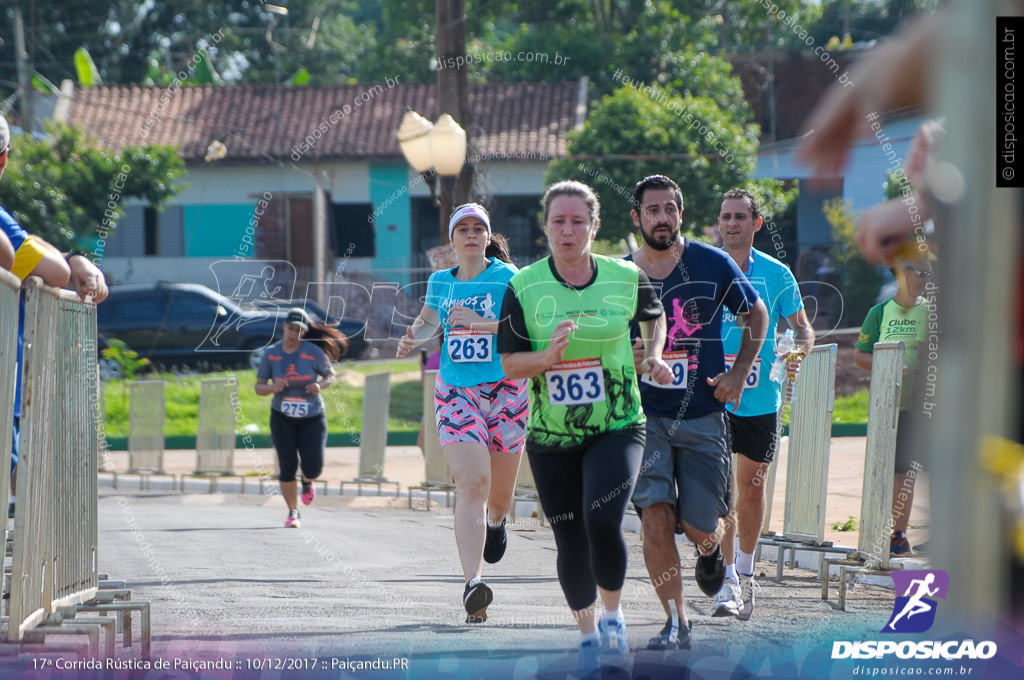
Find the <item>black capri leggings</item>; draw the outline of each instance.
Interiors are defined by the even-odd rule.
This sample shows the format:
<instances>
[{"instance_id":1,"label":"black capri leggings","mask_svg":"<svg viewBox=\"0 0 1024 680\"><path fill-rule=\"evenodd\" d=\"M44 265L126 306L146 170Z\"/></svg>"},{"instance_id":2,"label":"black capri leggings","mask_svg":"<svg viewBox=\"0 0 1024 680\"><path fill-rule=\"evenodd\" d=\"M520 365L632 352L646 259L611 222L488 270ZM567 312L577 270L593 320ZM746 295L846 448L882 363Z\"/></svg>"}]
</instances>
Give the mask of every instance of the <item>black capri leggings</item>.
<instances>
[{"instance_id":1,"label":"black capri leggings","mask_svg":"<svg viewBox=\"0 0 1024 680\"><path fill-rule=\"evenodd\" d=\"M327 425L325 412L313 416L298 418L285 415L279 411L271 409L270 428L273 443L277 453L280 471L279 480L283 482L295 482L300 460L303 476L307 479L316 479L323 469L324 454L327 438Z\"/></svg>"},{"instance_id":2,"label":"black capri leggings","mask_svg":"<svg viewBox=\"0 0 1024 680\"><path fill-rule=\"evenodd\" d=\"M568 604L572 610L587 609L597 600L597 586L612 591L623 588L627 565L627 550L621 527L626 507L631 498L643 457L644 433L642 428L604 433L579 446L568 448L535 447L527 444L527 452L543 510L552 527L557 549L557 574Z\"/></svg>"}]
</instances>

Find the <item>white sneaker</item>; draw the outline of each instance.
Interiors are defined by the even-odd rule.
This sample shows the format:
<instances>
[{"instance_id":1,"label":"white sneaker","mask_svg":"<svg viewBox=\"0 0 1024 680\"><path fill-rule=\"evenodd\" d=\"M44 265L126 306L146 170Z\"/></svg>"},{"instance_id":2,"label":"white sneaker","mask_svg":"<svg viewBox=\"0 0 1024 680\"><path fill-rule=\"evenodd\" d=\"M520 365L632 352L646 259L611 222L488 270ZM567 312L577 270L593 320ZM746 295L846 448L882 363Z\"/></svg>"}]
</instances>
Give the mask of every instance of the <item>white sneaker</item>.
<instances>
[{"instance_id":1,"label":"white sneaker","mask_svg":"<svg viewBox=\"0 0 1024 680\"><path fill-rule=\"evenodd\" d=\"M711 613L713 617L738 616L741 604L741 591L739 583L735 580L731 578L727 578L716 595L713 604Z\"/></svg>"},{"instance_id":2,"label":"white sneaker","mask_svg":"<svg viewBox=\"0 0 1024 680\"><path fill-rule=\"evenodd\" d=\"M744 575L740 574L740 604L737 615L739 619L745 621L750 619L753 613L755 604L755 598L754 591L758 586L752 575Z\"/></svg>"}]
</instances>

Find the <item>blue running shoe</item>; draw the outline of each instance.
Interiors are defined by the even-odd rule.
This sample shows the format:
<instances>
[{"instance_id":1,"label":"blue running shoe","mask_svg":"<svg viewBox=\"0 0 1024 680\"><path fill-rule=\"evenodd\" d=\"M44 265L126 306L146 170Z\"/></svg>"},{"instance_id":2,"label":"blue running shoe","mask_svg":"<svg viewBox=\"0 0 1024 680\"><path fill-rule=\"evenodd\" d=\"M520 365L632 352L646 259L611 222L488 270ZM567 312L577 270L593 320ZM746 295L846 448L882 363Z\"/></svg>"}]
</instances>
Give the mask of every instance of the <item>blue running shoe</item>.
<instances>
[{"instance_id":1,"label":"blue running shoe","mask_svg":"<svg viewBox=\"0 0 1024 680\"><path fill-rule=\"evenodd\" d=\"M624 656L629 654L630 650L627 638L626 627L624 620L618 620L604 621L603 619L598 622L598 627L601 637L601 647L602 653L612 655Z\"/></svg>"},{"instance_id":2,"label":"blue running shoe","mask_svg":"<svg viewBox=\"0 0 1024 680\"><path fill-rule=\"evenodd\" d=\"M599 658L601 651L601 643L597 640L587 640L582 642L579 647L579 651L578 674L581 678L600 669L600 662Z\"/></svg>"}]
</instances>

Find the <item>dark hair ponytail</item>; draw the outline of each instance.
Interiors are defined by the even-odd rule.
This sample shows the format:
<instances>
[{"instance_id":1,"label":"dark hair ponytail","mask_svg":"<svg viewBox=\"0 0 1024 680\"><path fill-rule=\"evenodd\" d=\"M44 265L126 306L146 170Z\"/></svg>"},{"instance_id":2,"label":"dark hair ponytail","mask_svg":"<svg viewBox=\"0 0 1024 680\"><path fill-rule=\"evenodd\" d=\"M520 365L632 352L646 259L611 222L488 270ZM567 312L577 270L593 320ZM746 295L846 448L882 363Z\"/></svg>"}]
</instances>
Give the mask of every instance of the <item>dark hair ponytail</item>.
<instances>
[{"instance_id":1,"label":"dark hair ponytail","mask_svg":"<svg viewBox=\"0 0 1024 680\"><path fill-rule=\"evenodd\" d=\"M507 239L502 234L492 233L490 237L490 241L485 251L485 257L493 257L506 263L511 263L512 261L509 250L509 245Z\"/></svg>"},{"instance_id":2,"label":"dark hair ponytail","mask_svg":"<svg viewBox=\"0 0 1024 680\"><path fill-rule=\"evenodd\" d=\"M339 361L343 350L347 349L348 345L346 337L335 328L321 325L311 324L308 331L304 334L303 339L311 342L319 346L332 361Z\"/></svg>"}]
</instances>

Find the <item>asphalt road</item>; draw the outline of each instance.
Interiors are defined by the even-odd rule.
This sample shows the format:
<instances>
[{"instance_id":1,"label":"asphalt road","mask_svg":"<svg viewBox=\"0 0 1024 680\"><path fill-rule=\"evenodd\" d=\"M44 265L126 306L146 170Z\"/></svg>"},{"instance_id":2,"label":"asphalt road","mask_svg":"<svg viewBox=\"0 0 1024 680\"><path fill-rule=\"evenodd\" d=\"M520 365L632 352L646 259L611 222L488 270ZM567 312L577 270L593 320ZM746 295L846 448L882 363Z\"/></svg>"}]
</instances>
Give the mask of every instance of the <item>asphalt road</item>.
<instances>
[{"instance_id":1,"label":"asphalt road","mask_svg":"<svg viewBox=\"0 0 1024 680\"><path fill-rule=\"evenodd\" d=\"M139 493L103 489L100 500L99 570L127 581L135 599L152 602L154 658L170 670L142 672L114 671L111 677L356 678L563 678L575 675L578 635L556 579L554 543L549 529L526 517L510 525L509 550L499 565L486 565L484 576L496 594L486 624L466 625L461 604L462 586L449 510L407 510L404 499L322 497L303 511L302 529L285 529L281 498L217 494ZM693 583L693 550L682 550L687 612L694 623L693 651L667 654L642 649L665 621L644 566L639 535L627 533L630 561L623 603L633 655L621 668L605 668L605 677L749 677L831 676L831 639L878 633L892 611L893 591L858 586L845 613L820 600L820 586L811 572L795 570L780 585L762 577L755 617L748 622L709 617L710 602ZM137 658L137 650L118 649L119 659ZM773 563L760 563L758 569L774 575ZM203 668L218 661L229 669Z\"/></svg>"}]
</instances>

